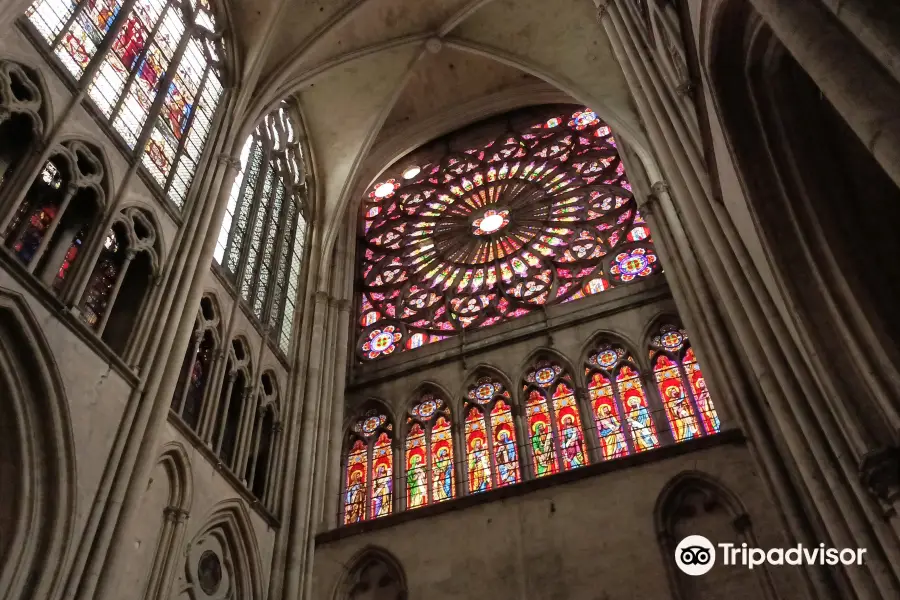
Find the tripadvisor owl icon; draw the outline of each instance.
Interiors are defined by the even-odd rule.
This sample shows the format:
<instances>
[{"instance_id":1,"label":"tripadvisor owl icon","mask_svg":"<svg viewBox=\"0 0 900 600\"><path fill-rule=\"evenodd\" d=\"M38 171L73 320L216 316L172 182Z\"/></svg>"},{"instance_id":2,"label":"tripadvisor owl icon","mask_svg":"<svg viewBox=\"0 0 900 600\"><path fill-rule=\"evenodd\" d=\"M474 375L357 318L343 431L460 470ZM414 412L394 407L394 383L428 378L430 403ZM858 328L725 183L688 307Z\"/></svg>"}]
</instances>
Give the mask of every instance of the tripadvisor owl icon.
<instances>
[{"instance_id":1,"label":"tripadvisor owl icon","mask_svg":"<svg viewBox=\"0 0 900 600\"><path fill-rule=\"evenodd\" d=\"M675 550L675 562L679 569L686 574L693 576L697 576L705 574L711 570L715 563L716 553L714 545L705 537L698 535L691 535L684 538L677 546Z\"/></svg>"}]
</instances>

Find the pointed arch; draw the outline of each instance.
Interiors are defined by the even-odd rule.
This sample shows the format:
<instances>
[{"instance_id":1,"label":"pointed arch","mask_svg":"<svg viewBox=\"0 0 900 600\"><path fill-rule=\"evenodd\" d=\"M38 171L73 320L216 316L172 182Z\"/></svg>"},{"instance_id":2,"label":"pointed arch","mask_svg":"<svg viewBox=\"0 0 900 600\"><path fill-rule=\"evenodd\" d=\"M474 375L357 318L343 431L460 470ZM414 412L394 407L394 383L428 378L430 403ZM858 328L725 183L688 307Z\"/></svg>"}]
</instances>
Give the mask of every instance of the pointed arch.
<instances>
[{"instance_id":1,"label":"pointed arch","mask_svg":"<svg viewBox=\"0 0 900 600\"><path fill-rule=\"evenodd\" d=\"M753 570L740 569L730 576L711 581L685 575L677 568L673 559L677 545L686 535L701 535L714 542L727 540L739 546L743 543L750 547L759 547L747 509L734 492L716 478L702 471L691 470L681 472L668 481L659 494L654 509L654 522L661 553L667 572L674 600L687 600L691 598L704 597L714 592L716 597L733 597L742 596L765 599L778 598L765 565Z\"/></svg>"},{"instance_id":2,"label":"pointed arch","mask_svg":"<svg viewBox=\"0 0 900 600\"><path fill-rule=\"evenodd\" d=\"M227 58L233 53L223 45L223 26L216 24L217 12L207 0L191 3L168 0L164 2L142 2L120 15L104 5L98 6L91 2L60 3L49 0L36 0L24 15L36 35L46 43L70 76L86 88L86 94L98 108L103 122L141 161L143 167L160 189L178 208L182 208L213 125L213 118L223 93L223 80L228 80Z\"/></svg>"},{"instance_id":3,"label":"pointed arch","mask_svg":"<svg viewBox=\"0 0 900 600\"><path fill-rule=\"evenodd\" d=\"M436 385L430 383L418 385L416 394L408 404L403 441L403 469L401 480L405 493L405 509L411 509L452 499L456 494L454 426L453 413L449 403L449 397Z\"/></svg>"},{"instance_id":4,"label":"pointed arch","mask_svg":"<svg viewBox=\"0 0 900 600\"><path fill-rule=\"evenodd\" d=\"M253 494L270 510L274 509L276 495L271 487L272 474L276 472L280 453L281 435L282 427L279 406L282 400L279 391L278 379L274 371L267 370L261 375L256 394L255 410L250 413L248 423L252 428L244 479Z\"/></svg>"},{"instance_id":5,"label":"pointed arch","mask_svg":"<svg viewBox=\"0 0 900 600\"><path fill-rule=\"evenodd\" d=\"M188 544L184 568L185 588L198 590L194 594L199 597L211 596L240 598L250 600L263 600L261 559L258 543L246 506L239 500L233 499L218 503L199 531Z\"/></svg>"},{"instance_id":6,"label":"pointed arch","mask_svg":"<svg viewBox=\"0 0 900 600\"><path fill-rule=\"evenodd\" d=\"M249 343L243 335L236 335L232 340L228 349L223 383L215 417L212 435L213 447L220 458L232 471L236 468L237 446L242 418L255 390L253 365Z\"/></svg>"},{"instance_id":7,"label":"pointed arch","mask_svg":"<svg viewBox=\"0 0 900 600\"><path fill-rule=\"evenodd\" d=\"M603 460L610 460L659 447L660 443L657 427L658 417L643 385L641 371L634 354L621 342L618 336L601 333L593 338L584 359L583 366L586 385L591 410L596 427L596 433Z\"/></svg>"},{"instance_id":8,"label":"pointed arch","mask_svg":"<svg viewBox=\"0 0 900 600\"><path fill-rule=\"evenodd\" d=\"M472 494L519 483L522 479L520 460L520 449L516 443L521 437L514 417L519 413L515 407L508 378L494 367L478 366L467 379L463 395L464 403L461 417L462 435L460 441L465 446L464 477L467 493Z\"/></svg>"},{"instance_id":9,"label":"pointed arch","mask_svg":"<svg viewBox=\"0 0 900 600\"><path fill-rule=\"evenodd\" d=\"M524 413L524 428L529 441L525 446L531 458L532 471L535 477L539 477L584 466L589 463L588 450L585 440L580 407L576 397L576 386L572 370L567 368L568 362L560 359L557 353L544 350L532 353L529 365L522 378Z\"/></svg>"},{"instance_id":10,"label":"pointed arch","mask_svg":"<svg viewBox=\"0 0 900 600\"><path fill-rule=\"evenodd\" d=\"M157 465L161 466L167 477L169 488L167 503L160 516L161 522L157 545L149 571L149 577L143 599L148 600L162 600L169 597L169 590L179 556L178 549L182 547L186 520L190 514L193 497L193 479L190 459L184 446L179 442L169 442L163 446Z\"/></svg>"},{"instance_id":11,"label":"pointed arch","mask_svg":"<svg viewBox=\"0 0 900 600\"><path fill-rule=\"evenodd\" d=\"M19 62L0 60L0 110L3 115L0 119L0 191L5 197L8 186L4 185L12 180L13 175L28 168L27 162L29 154L43 134L52 127L52 117L51 96L39 69Z\"/></svg>"},{"instance_id":12,"label":"pointed arch","mask_svg":"<svg viewBox=\"0 0 900 600\"><path fill-rule=\"evenodd\" d=\"M378 600L407 600L407 578L401 563L386 549L376 546L367 546L356 553L350 561L337 585L333 596L334 600L362 600L362 598L374 598ZM372 594L374 589L374 595L360 595L363 591Z\"/></svg>"},{"instance_id":13,"label":"pointed arch","mask_svg":"<svg viewBox=\"0 0 900 600\"><path fill-rule=\"evenodd\" d=\"M343 521L345 525L390 515L394 509L394 478L395 468L394 445L394 420L385 403L375 398L365 402L352 420L345 440L343 490Z\"/></svg>"},{"instance_id":14,"label":"pointed arch","mask_svg":"<svg viewBox=\"0 0 900 600\"><path fill-rule=\"evenodd\" d=\"M201 299L190 344L186 350L175 391L172 400L171 408L193 431L198 431L204 413L211 373L214 367L214 358L221 345L221 315L218 301L213 293L205 293Z\"/></svg>"},{"instance_id":15,"label":"pointed arch","mask_svg":"<svg viewBox=\"0 0 900 600\"><path fill-rule=\"evenodd\" d=\"M43 165L22 164L23 178L34 167L34 179L15 181L24 191L18 199L18 205L2 219L4 243L23 266L59 295L63 294L72 279L70 275L76 263L80 264L82 257L99 239L111 188L109 164L102 145L78 138L67 138L53 145Z\"/></svg>"},{"instance_id":16,"label":"pointed arch","mask_svg":"<svg viewBox=\"0 0 900 600\"><path fill-rule=\"evenodd\" d=\"M240 153L240 169L232 187L213 257L213 264L223 277L235 287L235 293L248 308L251 315L270 332L275 347L284 355L288 352L298 303L304 259L312 216L312 204L307 182L308 160L303 142L304 131L296 102L285 99L271 112L263 117L246 141Z\"/></svg>"},{"instance_id":17,"label":"pointed arch","mask_svg":"<svg viewBox=\"0 0 900 600\"><path fill-rule=\"evenodd\" d=\"M713 404L709 390L686 331L677 318L659 319L648 344L649 354L654 377L675 442L681 442L703 436L714 435L720 431L720 420Z\"/></svg>"},{"instance_id":18,"label":"pointed arch","mask_svg":"<svg viewBox=\"0 0 900 600\"><path fill-rule=\"evenodd\" d=\"M33 599L58 598L62 581L69 564L69 543L73 540L77 471L69 410L63 384L50 349L36 318L20 295L0 289L0 430L0 464L9 494L5 494L0 506L2 512L0 541L0 588L11 598Z\"/></svg>"}]
</instances>

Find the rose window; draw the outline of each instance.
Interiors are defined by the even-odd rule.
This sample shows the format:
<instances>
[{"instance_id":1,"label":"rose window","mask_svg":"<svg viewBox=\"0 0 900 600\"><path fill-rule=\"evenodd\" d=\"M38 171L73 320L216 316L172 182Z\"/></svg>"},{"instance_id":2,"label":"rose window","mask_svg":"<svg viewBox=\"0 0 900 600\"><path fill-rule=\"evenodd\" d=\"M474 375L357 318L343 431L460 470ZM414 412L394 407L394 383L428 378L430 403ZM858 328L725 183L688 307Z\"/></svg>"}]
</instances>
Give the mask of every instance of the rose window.
<instances>
[{"instance_id":1,"label":"rose window","mask_svg":"<svg viewBox=\"0 0 900 600\"><path fill-rule=\"evenodd\" d=\"M372 185L363 203L361 231L362 251L359 355L371 360L445 339L468 329L483 328L528 314L542 306L572 301L654 275L661 269L646 223L639 213L610 129L591 109L550 108L541 115L506 117L506 132L460 150L453 135L444 140L441 154L423 149L398 162Z\"/></svg>"}]
</instances>

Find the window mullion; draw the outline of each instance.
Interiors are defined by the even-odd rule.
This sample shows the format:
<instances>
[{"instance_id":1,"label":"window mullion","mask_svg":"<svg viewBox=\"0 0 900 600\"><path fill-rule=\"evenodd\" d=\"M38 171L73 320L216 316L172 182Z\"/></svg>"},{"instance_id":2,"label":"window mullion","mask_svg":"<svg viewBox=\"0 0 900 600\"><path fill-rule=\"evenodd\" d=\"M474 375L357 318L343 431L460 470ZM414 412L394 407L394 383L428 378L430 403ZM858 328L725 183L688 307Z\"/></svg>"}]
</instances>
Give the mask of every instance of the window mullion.
<instances>
[{"instance_id":1,"label":"window mullion","mask_svg":"<svg viewBox=\"0 0 900 600\"><path fill-rule=\"evenodd\" d=\"M294 218L293 223L288 224L289 232L286 227L285 235L286 243L288 244L285 268L284 270L285 276L282 289L280 293L280 298L278 299L276 321L278 328L279 343L280 342L281 330L281 325L283 320L290 291L290 285L291 269L295 260L294 247L301 217L300 207L298 202ZM297 305L297 299L293 297L292 301ZM300 292L299 284L296 292Z\"/></svg>"},{"instance_id":2,"label":"window mullion","mask_svg":"<svg viewBox=\"0 0 900 600\"><path fill-rule=\"evenodd\" d=\"M279 298L275 297L278 286L278 279L279 269L281 265L282 251L287 240L293 238L293 229L287 221L293 199L293 194L288 195L289 186L285 185L285 192L281 207L281 212L278 216L276 236L273 252L273 260L270 269L270 283L262 311L264 325L271 323L271 313L274 307L280 313L280 306L284 302ZM292 256L288 254L285 272L287 278ZM278 292L279 296L284 297L287 281L285 281Z\"/></svg>"},{"instance_id":3,"label":"window mullion","mask_svg":"<svg viewBox=\"0 0 900 600\"><path fill-rule=\"evenodd\" d=\"M263 151L261 144L261 140L255 139L251 146L251 151L248 155L247 162L243 167L242 180L234 211L232 225L230 229L223 259L225 262L225 268L228 272L227 262L234 248L235 234L240 226L240 217L241 211L245 204L252 203L253 198L246 198L246 192L250 182L250 172L252 164ZM240 261L233 274L236 278L240 270ZM257 183L259 179L259 171L257 174ZM254 198L256 194L256 189L254 189Z\"/></svg>"},{"instance_id":4,"label":"window mullion","mask_svg":"<svg viewBox=\"0 0 900 600\"><path fill-rule=\"evenodd\" d=\"M83 0L78 3L70 16L69 16L64 25L59 32L54 38L51 44L51 50L55 51L56 49L61 43L64 37L69 31L72 25L77 18L84 10L91 0ZM121 9L119 14L123 16L126 14ZM119 19L117 16L117 22Z\"/></svg>"},{"instance_id":5,"label":"window mullion","mask_svg":"<svg viewBox=\"0 0 900 600\"><path fill-rule=\"evenodd\" d=\"M620 393L617 378L618 375L616 371L611 371L608 379L619 414L619 425L624 438L630 455L636 454L637 450L632 433L629 428L627 422L627 416L626 407ZM651 424L652 422L652 414L651 416Z\"/></svg>"},{"instance_id":6,"label":"window mullion","mask_svg":"<svg viewBox=\"0 0 900 600\"><path fill-rule=\"evenodd\" d=\"M134 151L134 163L140 163L148 140L159 116L170 86L174 78L175 72L182 59L188 43L193 34L194 25L186 26L185 32L170 60L169 65L160 83L155 99L149 110L140 135L136 141Z\"/></svg>"},{"instance_id":7,"label":"window mullion","mask_svg":"<svg viewBox=\"0 0 900 600\"><path fill-rule=\"evenodd\" d=\"M170 172L167 176L166 184L163 191L167 193L170 189L176 172L181 159L184 153L187 140L189 136L199 107L198 104L201 98L211 70L213 67L208 63L194 97L192 110L180 139L172 165Z\"/></svg>"},{"instance_id":8,"label":"window mullion","mask_svg":"<svg viewBox=\"0 0 900 600\"><path fill-rule=\"evenodd\" d=\"M138 74L140 65L144 62L152 44L155 42L158 31L165 19L169 10L172 9L172 4L167 4L154 25L145 43L138 56L129 70L125 85L122 89L120 94L111 112L110 121L111 123L115 121L121 111L122 106L130 91Z\"/></svg>"},{"instance_id":9,"label":"window mullion","mask_svg":"<svg viewBox=\"0 0 900 600\"><path fill-rule=\"evenodd\" d=\"M264 152L264 156L263 163L260 167L260 173L262 177L258 182L254 191L254 195L250 206L249 217L241 249L236 280L237 292L238 298L242 297L241 289L246 271L251 247L253 243L252 237L258 216L259 211L259 207L265 186L265 182L269 175L269 170L271 163L271 150L267 147Z\"/></svg>"},{"instance_id":10,"label":"window mullion","mask_svg":"<svg viewBox=\"0 0 900 600\"><path fill-rule=\"evenodd\" d=\"M255 258L255 270L258 274L265 261L266 247L271 230L274 225L271 218L274 210L274 200L278 193L278 170L277 159L273 159L271 164L273 165L272 174L273 183L268 197L264 215L262 215L263 220L263 226L261 230L260 245ZM249 302L251 306L255 308L257 300L257 296L259 288L262 283L261 278L256 277L252 284L248 293L251 300ZM270 271L267 286L271 281L271 273ZM265 298L261 304L265 306Z\"/></svg>"}]
</instances>

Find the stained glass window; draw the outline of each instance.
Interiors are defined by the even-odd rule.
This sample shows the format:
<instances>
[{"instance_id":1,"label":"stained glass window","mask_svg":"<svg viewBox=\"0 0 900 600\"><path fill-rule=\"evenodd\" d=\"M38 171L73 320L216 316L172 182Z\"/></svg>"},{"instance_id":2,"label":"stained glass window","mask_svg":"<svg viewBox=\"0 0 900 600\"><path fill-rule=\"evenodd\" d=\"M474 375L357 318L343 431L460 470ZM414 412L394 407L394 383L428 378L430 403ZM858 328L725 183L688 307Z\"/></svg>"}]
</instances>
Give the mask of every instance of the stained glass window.
<instances>
[{"instance_id":1,"label":"stained glass window","mask_svg":"<svg viewBox=\"0 0 900 600\"><path fill-rule=\"evenodd\" d=\"M654 367L655 380L666 410L666 414L676 442L684 441L720 432L720 421L712 402L705 380L696 359L685 330L670 324L664 324L659 329L650 344L650 357Z\"/></svg>"},{"instance_id":2,"label":"stained glass window","mask_svg":"<svg viewBox=\"0 0 900 600\"><path fill-rule=\"evenodd\" d=\"M490 376L481 376L468 389L466 405L465 435L466 479L469 493L478 493L494 488L518 483L520 479L518 452L515 429L512 415L510 395L501 382Z\"/></svg>"},{"instance_id":3,"label":"stained glass window","mask_svg":"<svg viewBox=\"0 0 900 600\"><path fill-rule=\"evenodd\" d=\"M408 418L408 431L406 439L405 458L406 508L412 509L453 498L455 494L454 462L452 429L449 409L441 397L426 392L410 410Z\"/></svg>"},{"instance_id":4,"label":"stained glass window","mask_svg":"<svg viewBox=\"0 0 900 600\"><path fill-rule=\"evenodd\" d=\"M261 324L268 325L270 334L280 350L287 353L289 349L300 281L307 226L305 172L293 112L285 102L277 109L266 116L245 144L240 158L241 166L232 188L214 254L214 261L236 286L241 297Z\"/></svg>"},{"instance_id":5,"label":"stained glass window","mask_svg":"<svg viewBox=\"0 0 900 600\"><path fill-rule=\"evenodd\" d=\"M602 456L604 461L655 448L660 445L656 424L640 380L640 373L632 356L619 345L602 343L590 355L585 368L589 396Z\"/></svg>"},{"instance_id":6,"label":"stained glass window","mask_svg":"<svg viewBox=\"0 0 900 600\"><path fill-rule=\"evenodd\" d=\"M359 308L359 357L369 360L420 347L474 328L481 328L526 315L543 306L571 301L651 276L661 270L648 227L638 211L611 130L591 109L552 108L502 118L507 130L497 137L497 122L491 122L493 134L481 133L482 144L471 143L478 131L466 131L467 145L452 135L396 163L371 188L362 202L360 275L362 286Z\"/></svg>"},{"instance_id":7,"label":"stained glass window","mask_svg":"<svg viewBox=\"0 0 900 600\"><path fill-rule=\"evenodd\" d=\"M527 433L529 437L533 474L538 477L587 465L588 458L580 415L575 397L574 384L570 375L559 365L552 361L540 360L526 374L523 389L526 405Z\"/></svg>"},{"instance_id":8,"label":"stained glass window","mask_svg":"<svg viewBox=\"0 0 900 600\"><path fill-rule=\"evenodd\" d=\"M209 0L137 0L125 15L120 12L124 3L119 0L37 0L26 12L27 18L73 78L87 86L87 95L129 148L141 153L142 164L176 206L182 207L212 125L213 114L222 94L222 58L224 51ZM113 37L106 53L97 53L108 36Z\"/></svg>"},{"instance_id":9,"label":"stained glass window","mask_svg":"<svg viewBox=\"0 0 900 600\"><path fill-rule=\"evenodd\" d=\"M5 232L6 245L13 251L16 257L42 280L56 291L62 290L67 274L76 260L85 237L95 223L104 203L104 190L105 168L97 150L77 141L68 140L54 147L49 157L31 184Z\"/></svg>"},{"instance_id":10,"label":"stained glass window","mask_svg":"<svg viewBox=\"0 0 900 600\"><path fill-rule=\"evenodd\" d=\"M344 488L344 524L350 524L390 515L393 510L393 471L392 426L387 417L377 409L372 409L354 423L349 440L346 462Z\"/></svg>"}]
</instances>

